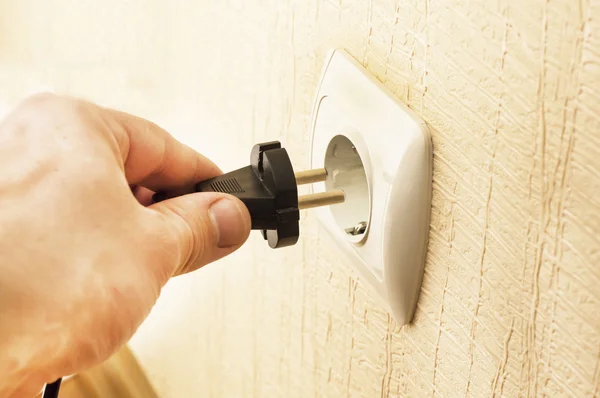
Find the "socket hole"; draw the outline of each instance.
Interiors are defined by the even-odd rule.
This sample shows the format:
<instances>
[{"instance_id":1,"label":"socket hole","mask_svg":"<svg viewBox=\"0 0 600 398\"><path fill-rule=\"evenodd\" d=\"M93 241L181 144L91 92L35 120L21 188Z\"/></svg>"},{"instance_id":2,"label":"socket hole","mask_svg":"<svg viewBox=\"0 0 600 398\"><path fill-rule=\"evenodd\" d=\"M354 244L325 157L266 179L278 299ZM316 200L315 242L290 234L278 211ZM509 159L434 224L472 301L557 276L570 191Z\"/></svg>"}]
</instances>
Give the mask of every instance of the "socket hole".
<instances>
[{"instance_id":1,"label":"socket hole","mask_svg":"<svg viewBox=\"0 0 600 398\"><path fill-rule=\"evenodd\" d=\"M325 154L324 166L328 173L325 185L327 191L344 190L346 202L330 207L335 221L351 241L358 242L362 240L367 231L370 218L370 198L367 178L364 165L355 145L345 135L336 135L330 142Z\"/></svg>"}]
</instances>

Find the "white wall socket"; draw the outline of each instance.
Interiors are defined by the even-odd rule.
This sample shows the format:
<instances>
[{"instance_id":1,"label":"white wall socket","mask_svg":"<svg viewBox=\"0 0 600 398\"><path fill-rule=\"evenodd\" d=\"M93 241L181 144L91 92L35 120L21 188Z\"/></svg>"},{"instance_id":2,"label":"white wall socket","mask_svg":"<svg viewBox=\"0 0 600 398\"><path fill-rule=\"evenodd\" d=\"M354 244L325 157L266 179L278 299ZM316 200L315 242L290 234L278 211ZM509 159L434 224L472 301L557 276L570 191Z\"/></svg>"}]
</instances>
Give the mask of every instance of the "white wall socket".
<instances>
[{"instance_id":1,"label":"white wall socket","mask_svg":"<svg viewBox=\"0 0 600 398\"><path fill-rule=\"evenodd\" d=\"M316 98L312 118L311 169L326 167L328 174L327 180L313 185L313 193L340 189L345 191L345 203L317 209L317 217L338 244L349 260L381 297L399 325L404 325L412 320L420 290L427 249L430 216L432 173L432 145L427 125L343 50L333 50L328 57Z\"/></svg>"}]
</instances>

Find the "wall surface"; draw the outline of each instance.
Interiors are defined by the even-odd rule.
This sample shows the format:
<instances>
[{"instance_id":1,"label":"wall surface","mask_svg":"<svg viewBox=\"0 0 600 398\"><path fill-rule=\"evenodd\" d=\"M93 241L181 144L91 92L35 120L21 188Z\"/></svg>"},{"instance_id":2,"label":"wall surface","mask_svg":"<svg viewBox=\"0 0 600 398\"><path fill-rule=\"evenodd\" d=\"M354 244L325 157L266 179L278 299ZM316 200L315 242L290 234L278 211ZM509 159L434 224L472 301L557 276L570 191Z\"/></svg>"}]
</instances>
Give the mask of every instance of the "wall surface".
<instances>
[{"instance_id":1,"label":"wall surface","mask_svg":"<svg viewBox=\"0 0 600 398\"><path fill-rule=\"evenodd\" d=\"M421 295L413 325L400 329L335 250L310 213L303 216L302 241L290 250L270 251L256 235L238 254L191 275L174 280L132 344L155 386L164 397L247 397L552 396L583 397L600 396L600 71L600 2L596 0L498 0L494 1L366 0L94 1L0 0L0 107L8 108L25 94L44 87L81 96L151 118L228 169L244 165L253 142L282 139L299 169L307 164L308 124L313 97L327 49L345 48L430 125L435 146L433 203L429 251Z\"/></svg>"}]
</instances>

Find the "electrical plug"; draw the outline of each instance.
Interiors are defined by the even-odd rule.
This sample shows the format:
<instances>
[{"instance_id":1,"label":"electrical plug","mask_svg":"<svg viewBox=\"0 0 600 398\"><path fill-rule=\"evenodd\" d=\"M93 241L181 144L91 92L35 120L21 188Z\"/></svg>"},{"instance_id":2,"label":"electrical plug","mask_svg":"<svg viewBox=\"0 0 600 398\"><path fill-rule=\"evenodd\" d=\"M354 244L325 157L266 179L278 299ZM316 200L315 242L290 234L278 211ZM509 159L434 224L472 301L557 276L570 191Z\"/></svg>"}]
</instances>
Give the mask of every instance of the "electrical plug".
<instances>
[{"instance_id":1,"label":"electrical plug","mask_svg":"<svg viewBox=\"0 0 600 398\"><path fill-rule=\"evenodd\" d=\"M295 173L288 154L278 141L256 144L251 151L250 165L208 180L200 182L195 185L195 192L220 192L230 194L240 199L246 206L250 213L253 230L261 230L271 249L294 245L297 241L299 236L299 211L303 209L340 203L344 202L344 191L335 191L299 196L297 186L326 180L328 172L324 169L316 169ZM172 197L167 193L161 192L154 195L153 201L158 202Z\"/></svg>"}]
</instances>

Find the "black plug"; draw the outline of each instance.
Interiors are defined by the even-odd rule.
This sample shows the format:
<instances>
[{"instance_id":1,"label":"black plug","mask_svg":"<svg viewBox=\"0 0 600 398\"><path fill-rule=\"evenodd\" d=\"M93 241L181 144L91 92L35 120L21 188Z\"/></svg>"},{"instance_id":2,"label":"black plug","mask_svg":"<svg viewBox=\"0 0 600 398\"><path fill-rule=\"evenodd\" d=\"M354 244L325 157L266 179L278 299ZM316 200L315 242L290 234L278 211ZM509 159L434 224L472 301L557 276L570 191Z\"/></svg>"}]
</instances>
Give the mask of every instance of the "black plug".
<instances>
[{"instance_id":1,"label":"black plug","mask_svg":"<svg viewBox=\"0 0 600 398\"><path fill-rule=\"evenodd\" d=\"M325 181L327 177L326 169L318 169L295 173L287 152L278 141L256 144L251 151L250 165L245 167L199 183L195 184L195 192L222 192L236 196L245 204L249 211L252 223L252 229L260 230L271 248L276 248L294 245L297 241L299 236L299 210L314 207L340 203L344 201L344 191L336 191L302 196L298 197L297 185ZM155 203L170 197L167 193L156 193L153 198Z\"/></svg>"}]
</instances>

